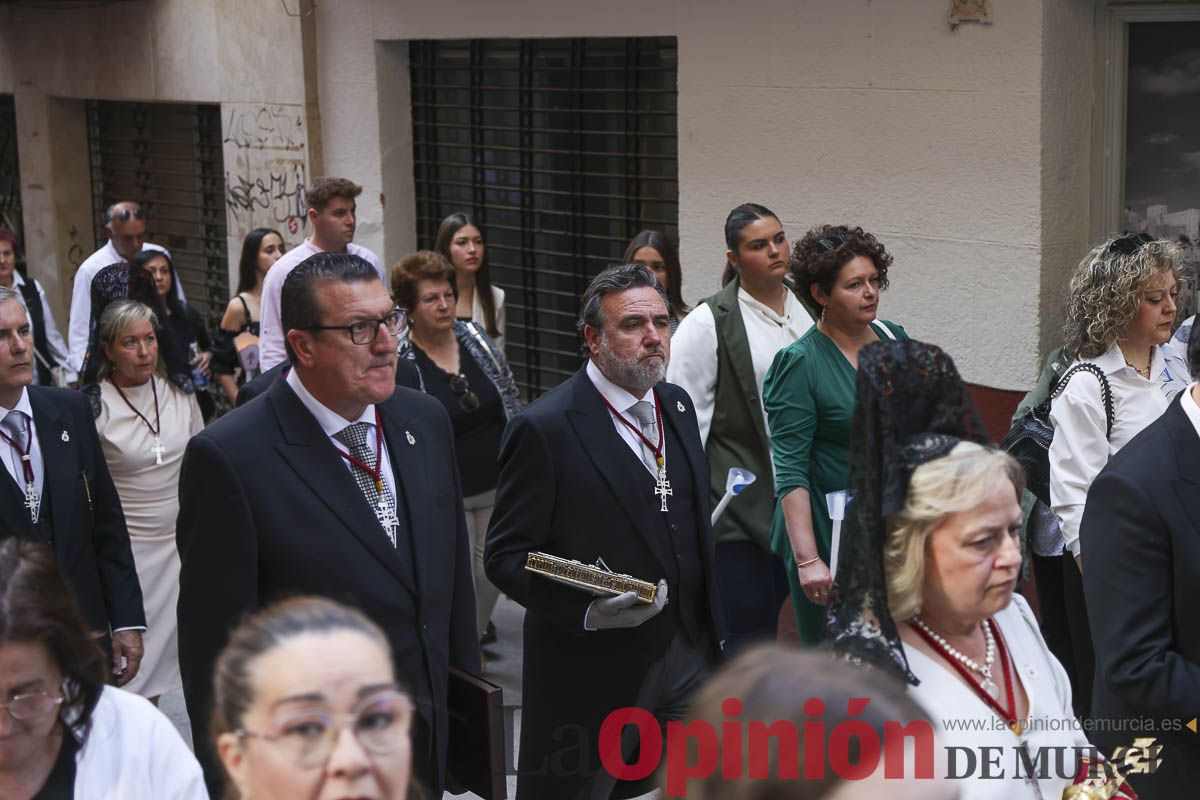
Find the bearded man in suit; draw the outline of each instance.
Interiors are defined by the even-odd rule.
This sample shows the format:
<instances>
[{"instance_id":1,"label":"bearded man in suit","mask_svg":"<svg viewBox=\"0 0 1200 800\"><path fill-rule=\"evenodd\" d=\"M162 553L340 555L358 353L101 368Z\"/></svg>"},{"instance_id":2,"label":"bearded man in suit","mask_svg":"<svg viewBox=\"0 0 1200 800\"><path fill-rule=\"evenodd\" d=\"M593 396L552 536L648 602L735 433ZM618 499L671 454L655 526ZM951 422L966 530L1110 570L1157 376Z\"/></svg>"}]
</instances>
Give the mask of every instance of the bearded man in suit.
<instances>
[{"instance_id":1,"label":"bearded man in suit","mask_svg":"<svg viewBox=\"0 0 1200 800\"><path fill-rule=\"evenodd\" d=\"M693 693L719 654L722 637L713 567L715 545L710 523L709 471L690 398L680 387L663 382L669 354L669 316L666 296L647 267L635 264L607 269L594 279L583 298L580 325L590 355L585 367L510 421L502 443L496 503L486 543L486 572L497 587L525 607L522 720L517 800L626 797L647 792L648 786L602 768L600 730L608 714L625 707L645 708L662 724L682 717ZM535 550L591 564L600 558L614 571L659 584L654 603L640 603L633 592L602 599L525 571L526 558ZM631 726L620 739L620 758L631 764L639 741Z\"/></svg>"}]
</instances>

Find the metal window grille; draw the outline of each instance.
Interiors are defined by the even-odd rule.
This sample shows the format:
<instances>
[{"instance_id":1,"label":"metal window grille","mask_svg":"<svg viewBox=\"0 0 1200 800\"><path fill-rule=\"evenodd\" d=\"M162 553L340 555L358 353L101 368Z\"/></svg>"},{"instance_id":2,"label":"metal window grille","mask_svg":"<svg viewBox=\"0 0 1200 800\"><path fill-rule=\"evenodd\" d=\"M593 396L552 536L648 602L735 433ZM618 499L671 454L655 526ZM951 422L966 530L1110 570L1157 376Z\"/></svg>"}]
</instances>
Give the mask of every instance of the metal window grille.
<instances>
[{"instance_id":1,"label":"metal window grille","mask_svg":"<svg viewBox=\"0 0 1200 800\"><path fill-rule=\"evenodd\" d=\"M147 213L147 240L168 248L188 301L215 329L230 297L227 260L225 192L220 113L218 105L206 105L88 101L87 112L95 232L98 244L105 242L104 212L113 202L136 199Z\"/></svg>"},{"instance_id":2,"label":"metal window grille","mask_svg":"<svg viewBox=\"0 0 1200 800\"><path fill-rule=\"evenodd\" d=\"M10 229L23 243L23 226L22 215L14 99L12 95L0 95L0 227Z\"/></svg>"},{"instance_id":3,"label":"metal window grille","mask_svg":"<svg viewBox=\"0 0 1200 800\"><path fill-rule=\"evenodd\" d=\"M493 283L506 290L506 351L519 383L531 398L561 382L581 366L576 323L580 296L595 273L619 260L630 237L646 227L677 235L677 49L674 37L525 39L414 41L410 47L418 237L422 247L432 247L440 219L454 211L472 210L484 230L487 262Z\"/></svg>"}]
</instances>

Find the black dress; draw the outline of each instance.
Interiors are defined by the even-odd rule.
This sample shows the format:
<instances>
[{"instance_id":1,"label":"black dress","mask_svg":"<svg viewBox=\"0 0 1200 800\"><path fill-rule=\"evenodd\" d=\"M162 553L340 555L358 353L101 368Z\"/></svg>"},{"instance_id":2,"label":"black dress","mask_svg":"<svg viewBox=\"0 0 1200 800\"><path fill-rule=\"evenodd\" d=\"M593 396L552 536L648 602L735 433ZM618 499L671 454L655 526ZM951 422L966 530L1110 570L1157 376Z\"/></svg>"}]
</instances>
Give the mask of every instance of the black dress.
<instances>
[{"instance_id":1,"label":"black dress","mask_svg":"<svg viewBox=\"0 0 1200 800\"><path fill-rule=\"evenodd\" d=\"M499 469L497 461L501 439L506 422L506 415L499 392L483 372L467 350L459 343L460 370L467 383L464 391L456 391L450 384L456 377L437 366L415 343L413 349L417 364L424 378L426 392L441 402L449 414L453 426L456 453L464 498L490 491L496 487ZM478 399L478 407L468 412L470 393Z\"/></svg>"}]
</instances>

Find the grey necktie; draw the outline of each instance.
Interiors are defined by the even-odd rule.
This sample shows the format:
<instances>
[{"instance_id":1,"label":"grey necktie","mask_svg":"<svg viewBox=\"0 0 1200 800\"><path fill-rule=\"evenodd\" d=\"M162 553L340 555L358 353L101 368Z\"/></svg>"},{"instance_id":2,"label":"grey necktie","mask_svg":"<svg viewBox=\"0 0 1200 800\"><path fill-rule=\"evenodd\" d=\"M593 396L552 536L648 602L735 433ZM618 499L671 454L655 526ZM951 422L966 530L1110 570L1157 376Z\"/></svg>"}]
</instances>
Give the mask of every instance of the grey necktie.
<instances>
[{"instance_id":1,"label":"grey necktie","mask_svg":"<svg viewBox=\"0 0 1200 800\"><path fill-rule=\"evenodd\" d=\"M32 456L30 449L29 432L26 421L27 417L22 411L14 409L8 413L0 423L6 435L16 446L10 445L14 451L14 461L18 464L16 478L19 487L26 498L25 504L34 523L38 519L40 507L40 488L38 478L34 477L34 495L29 496L23 460ZM31 472L35 472L31 459L29 463Z\"/></svg>"},{"instance_id":2,"label":"grey necktie","mask_svg":"<svg viewBox=\"0 0 1200 800\"><path fill-rule=\"evenodd\" d=\"M658 444L659 440L659 433L654 404L643 400L636 403L627 409L627 413L639 422L643 435L651 442ZM653 450L649 448L642 441L641 446L642 459L651 473L657 476L658 468Z\"/></svg>"},{"instance_id":3,"label":"grey necktie","mask_svg":"<svg viewBox=\"0 0 1200 800\"><path fill-rule=\"evenodd\" d=\"M28 433L26 425L26 416L22 411L14 409L8 413L0 424L11 439L16 442L19 449L18 455L25 452L28 442Z\"/></svg>"},{"instance_id":4,"label":"grey necktie","mask_svg":"<svg viewBox=\"0 0 1200 800\"><path fill-rule=\"evenodd\" d=\"M398 522L395 516L396 510L394 499L386 484L382 482L381 472L382 493L372 474L355 463L350 462L351 471L359 487L387 535L392 546L396 547ZM376 469L376 457L368 446L367 437L370 426L363 422L355 422L335 434L335 438L348 448L351 456L372 469Z\"/></svg>"}]
</instances>

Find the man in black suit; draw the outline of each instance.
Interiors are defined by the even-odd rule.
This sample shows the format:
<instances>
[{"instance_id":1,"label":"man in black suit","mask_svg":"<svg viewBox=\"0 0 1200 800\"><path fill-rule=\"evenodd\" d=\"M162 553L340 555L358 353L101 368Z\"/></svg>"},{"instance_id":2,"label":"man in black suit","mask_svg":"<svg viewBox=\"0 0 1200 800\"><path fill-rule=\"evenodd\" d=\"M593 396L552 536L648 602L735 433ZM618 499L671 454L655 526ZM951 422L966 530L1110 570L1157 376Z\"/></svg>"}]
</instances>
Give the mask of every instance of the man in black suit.
<instances>
[{"instance_id":1,"label":"man in black suit","mask_svg":"<svg viewBox=\"0 0 1200 800\"><path fill-rule=\"evenodd\" d=\"M34 350L29 319L16 291L0 287L0 447L7 473L0 494L0 538L15 536L42 542L53 551L89 627L112 656L116 685L124 685L136 675L143 654L142 633L146 624L141 593L123 512L102 452L88 399L79 392L32 385Z\"/></svg>"},{"instance_id":2,"label":"man in black suit","mask_svg":"<svg viewBox=\"0 0 1200 800\"><path fill-rule=\"evenodd\" d=\"M287 595L316 594L347 602L368 614L388 634L399 678L412 693L418 713L414 728L413 773L440 797L446 755L448 666L479 672L470 559L450 422L440 403L423 394L395 386L396 339L401 320L373 266L355 255L323 253L308 258L289 275L282 291L282 317L292 370L271 386L262 399L222 418L190 441L182 465L177 539L181 558L179 613L181 671L197 749L215 796L221 770L207 745L213 663L241 615Z\"/></svg>"},{"instance_id":3,"label":"man in black suit","mask_svg":"<svg viewBox=\"0 0 1200 800\"><path fill-rule=\"evenodd\" d=\"M630 796L647 791L647 786L621 781L600 766L599 734L604 718L617 709L634 706L649 710L661 721L681 718L692 693L718 655L722 639L713 569L714 541L710 524L709 471L690 398L681 388L662 382L669 355L668 308L665 295L647 268L635 264L608 269L595 278L584 296L580 324L591 357L585 367L510 421L502 444L496 504L486 543L486 572L496 586L525 607L522 722L517 796L519 800L560 800ZM660 584L654 604L641 603L632 592L602 599L525 571L526 557L534 550L591 564L601 558L613 571ZM630 727L620 749L629 764L638 738Z\"/></svg>"},{"instance_id":4,"label":"man in black suit","mask_svg":"<svg viewBox=\"0 0 1200 800\"><path fill-rule=\"evenodd\" d=\"M1143 798L1193 798L1200 787L1200 735L1183 727L1200 715L1200 623L1195 592L1200 583L1200 385L1193 383L1164 412L1109 461L1089 490L1080 530L1083 554L1083 583L1096 660L1092 713L1097 726L1089 738L1107 754L1139 737L1154 737L1161 748L1159 768L1151 774L1130 776L1130 783Z\"/></svg>"}]
</instances>

